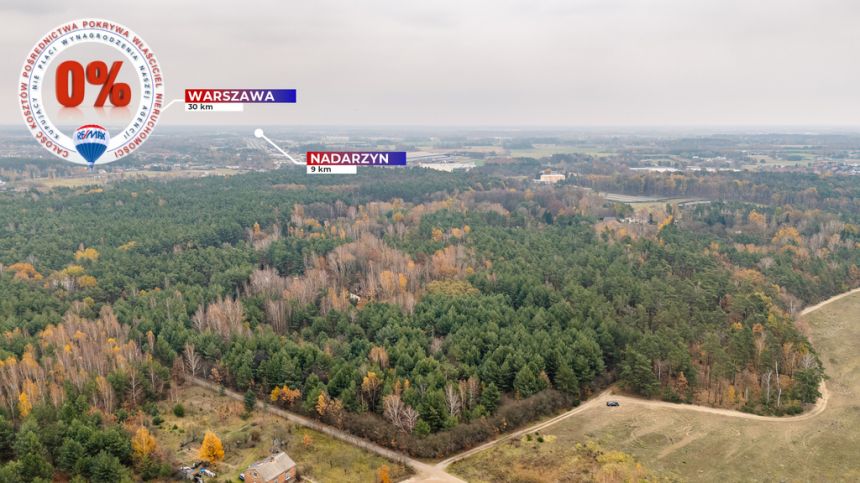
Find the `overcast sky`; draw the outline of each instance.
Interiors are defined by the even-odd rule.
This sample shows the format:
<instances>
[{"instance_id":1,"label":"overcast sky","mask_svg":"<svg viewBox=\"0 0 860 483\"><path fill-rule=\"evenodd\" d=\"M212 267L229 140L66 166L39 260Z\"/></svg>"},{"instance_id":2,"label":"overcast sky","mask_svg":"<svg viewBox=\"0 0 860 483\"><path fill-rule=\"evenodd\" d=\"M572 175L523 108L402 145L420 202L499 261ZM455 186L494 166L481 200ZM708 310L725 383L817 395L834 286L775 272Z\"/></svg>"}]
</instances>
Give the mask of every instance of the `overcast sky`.
<instances>
[{"instance_id":1,"label":"overcast sky","mask_svg":"<svg viewBox=\"0 0 860 483\"><path fill-rule=\"evenodd\" d=\"M180 97L186 87L297 88L299 101L297 105L254 106L241 113L205 114L216 123L241 124L601 126L831 125L860 126L860 4L855 0L294 0L192 1L4 0L0 4L0 56L2 60L0 124L22 123L15 95L19 70L28 49L47 31L65 21L83 17L100 17L117 21L138 32L155 50L164 69L168 98ZM205 118L174 107L162 118L165 124L198 124Z\"/></svg>"}]
</instances>

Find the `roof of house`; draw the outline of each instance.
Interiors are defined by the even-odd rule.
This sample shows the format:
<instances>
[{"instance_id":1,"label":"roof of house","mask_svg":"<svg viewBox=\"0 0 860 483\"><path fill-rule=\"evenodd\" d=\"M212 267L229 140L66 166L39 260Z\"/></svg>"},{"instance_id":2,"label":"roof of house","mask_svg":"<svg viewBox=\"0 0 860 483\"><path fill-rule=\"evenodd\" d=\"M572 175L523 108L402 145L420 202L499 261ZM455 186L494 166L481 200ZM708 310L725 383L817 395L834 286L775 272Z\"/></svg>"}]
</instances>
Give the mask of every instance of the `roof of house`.
<instances>
[{"instance_id":1,"label":"roof of house","mask_svg":"<svg viewBox=\"0 0 860 483\"><path fill-rule=\"evenodd\" d=\"M280 452L253 463L248 468L248 470L255 470L265 481L273 480L282 473L295 466L295 462L284 452Z\"/></svg>"}]
</instances>

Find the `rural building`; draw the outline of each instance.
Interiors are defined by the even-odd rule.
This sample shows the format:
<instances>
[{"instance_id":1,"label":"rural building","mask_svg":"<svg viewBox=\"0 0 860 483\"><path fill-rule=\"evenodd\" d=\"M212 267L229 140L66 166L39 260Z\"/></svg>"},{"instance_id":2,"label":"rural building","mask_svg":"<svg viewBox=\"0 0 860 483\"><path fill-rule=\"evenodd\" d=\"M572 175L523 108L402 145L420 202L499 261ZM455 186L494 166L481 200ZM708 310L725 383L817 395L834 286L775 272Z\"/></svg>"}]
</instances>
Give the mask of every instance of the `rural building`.
<instances>
[{"instance_id":1,"label":"rural building","mask_svg":"<svg viewBox=\"0 0 860 483\"><path fill-rule=\"evenodd\" d=\"M445 163L419 163L418 166L422 168L432 169L434 170L452 173L462 171L468 171L476 167L475 163L465 162L449 162Z\"/></svg>"},{"instance_id":2,"label":"rural building","mask_svg":"<svg viewBox=\"0 0 860 483\"><path fill-rule=\"evenodd\" d=\"M541 183L550 184L556 183L565 179L565 174L561 173L552 172L552 171L547 170L542 173L537 181Z\"/></svg>"},{"instance_id":3,"label":"rural building","mask_svg":"<svg viewBox=\"0 0 860 483\"><path fill-rule=\"evenodd\" d=\"M296 464L285 452L279 452L261 460L252 463L244 473L246 483L282 483L295 481L297 471Z\"/></svg>"}]
</instances>

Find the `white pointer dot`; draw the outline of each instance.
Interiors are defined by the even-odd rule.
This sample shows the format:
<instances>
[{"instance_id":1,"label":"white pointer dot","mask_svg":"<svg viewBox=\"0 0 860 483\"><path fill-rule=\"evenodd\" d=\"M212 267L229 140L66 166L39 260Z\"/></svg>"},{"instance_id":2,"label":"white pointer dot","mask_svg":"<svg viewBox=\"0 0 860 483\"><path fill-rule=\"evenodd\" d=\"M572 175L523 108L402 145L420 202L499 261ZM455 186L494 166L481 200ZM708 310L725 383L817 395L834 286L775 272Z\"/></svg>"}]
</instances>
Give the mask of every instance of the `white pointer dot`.
<instances>
[{"instance_id":1,"label":"white pointer dot","mask_svg":"<svg viewBox=\"0 0 860 483\"><path fill-rule=\"evenodd\" d=\"M256 138L261 138L264 136L264 132L262 129L258 128L256 130L255 128L254 134Z\"/></svg>"}]
</instances>

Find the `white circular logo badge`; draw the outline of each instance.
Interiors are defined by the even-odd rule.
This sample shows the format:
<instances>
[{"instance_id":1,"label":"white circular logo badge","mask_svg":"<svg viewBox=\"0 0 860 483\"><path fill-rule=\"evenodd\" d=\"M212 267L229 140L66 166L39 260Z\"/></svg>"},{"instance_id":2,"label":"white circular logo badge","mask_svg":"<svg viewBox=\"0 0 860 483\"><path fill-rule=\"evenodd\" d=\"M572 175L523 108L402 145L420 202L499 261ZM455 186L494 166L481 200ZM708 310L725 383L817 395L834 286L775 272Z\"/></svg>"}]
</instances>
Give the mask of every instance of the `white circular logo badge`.
<instances>
[{"instance_id":1,"label":"white circular logo badge","mask_svg":"<svg viewBox=\"0 0 860 483\"><path fill-rule=\"evenodd\" d=\"M123 25L103 19L81 19L65 23L43 35L29 53L21 71L18 94L22 114L29 130L42 146L57 157L70 162L91 166L116 161L132 153L152 134L162 111L164 99L164 80L156 56L144 40Z\"/></svg>"}]
</instances>

